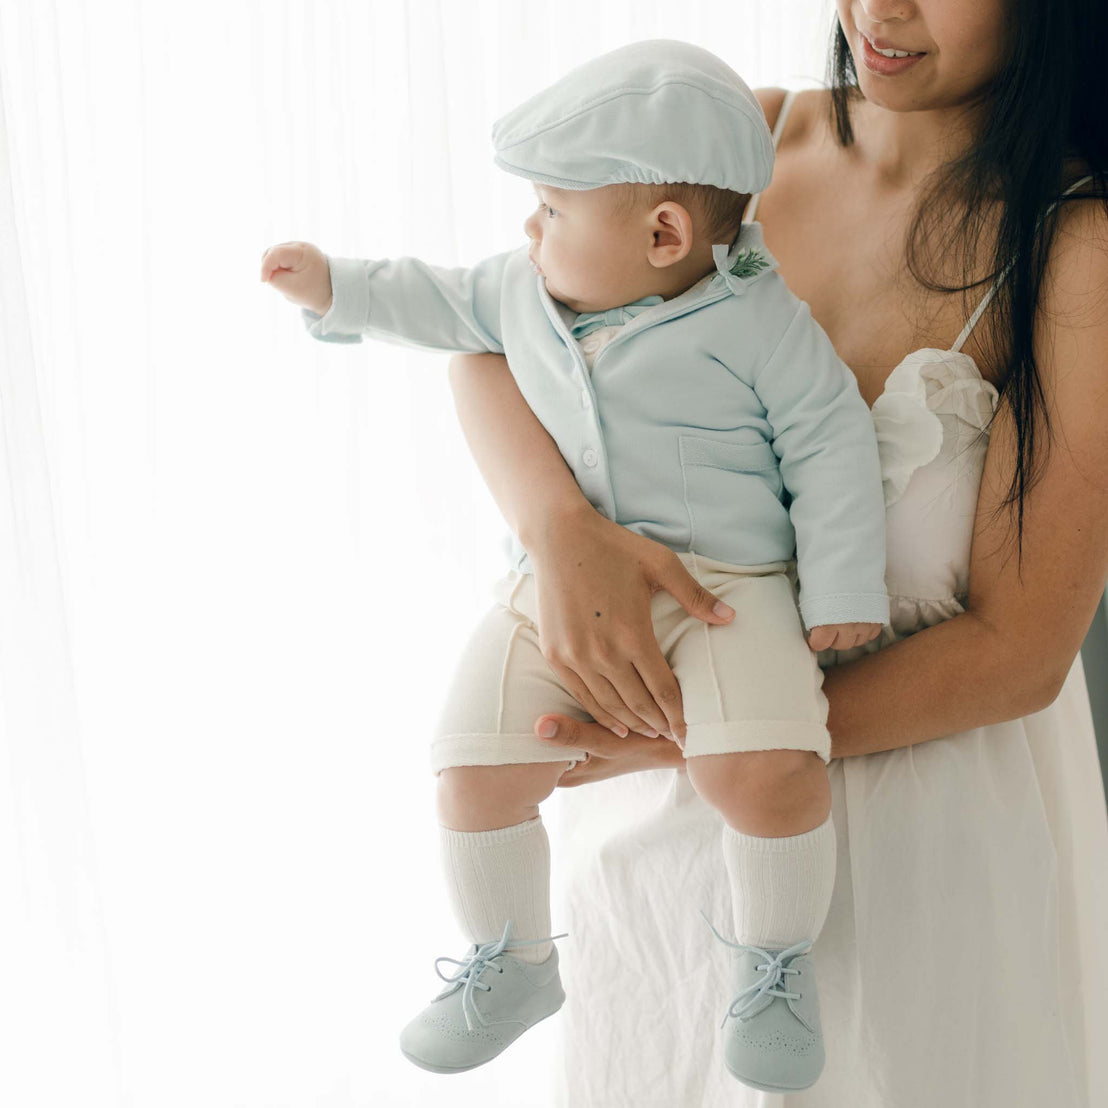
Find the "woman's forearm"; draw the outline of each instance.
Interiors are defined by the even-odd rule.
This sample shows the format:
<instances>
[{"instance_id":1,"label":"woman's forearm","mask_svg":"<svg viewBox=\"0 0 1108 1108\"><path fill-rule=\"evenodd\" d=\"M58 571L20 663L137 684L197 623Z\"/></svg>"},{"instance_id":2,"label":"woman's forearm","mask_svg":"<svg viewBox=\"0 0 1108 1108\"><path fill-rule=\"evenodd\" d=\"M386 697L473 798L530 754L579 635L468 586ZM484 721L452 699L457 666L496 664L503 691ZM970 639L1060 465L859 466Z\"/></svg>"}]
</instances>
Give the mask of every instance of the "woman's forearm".
<instances>
[{"instance_id":1,"label":"woman's forearm","mask_svg":"<svg viewBox=\"0 0 1108 1108\"><path fill-rule=\"evenodd\" d=\"M1057 694L1033 670L1026 652L1018 654L993 630L969 614L961 614L855 660L824 668L824 690L830 704L828 724L832 741L832 758L843 758L891 750L1030 714L1044 708Z\"/></svg>"},{"instance_id":2,"label":"woman's forearm","mask_svg":"<svg viewBox=\"0 0 1108 1108\"><path fill-rule=\"evenodd\" d=\"M448 370L456 408L469 449L495 501L508 524L528 551L541 542L552 523L576 511L592 510L555 443L524 400L503 354L461 354L451 357Z\"/></svg>"}]
</instances>

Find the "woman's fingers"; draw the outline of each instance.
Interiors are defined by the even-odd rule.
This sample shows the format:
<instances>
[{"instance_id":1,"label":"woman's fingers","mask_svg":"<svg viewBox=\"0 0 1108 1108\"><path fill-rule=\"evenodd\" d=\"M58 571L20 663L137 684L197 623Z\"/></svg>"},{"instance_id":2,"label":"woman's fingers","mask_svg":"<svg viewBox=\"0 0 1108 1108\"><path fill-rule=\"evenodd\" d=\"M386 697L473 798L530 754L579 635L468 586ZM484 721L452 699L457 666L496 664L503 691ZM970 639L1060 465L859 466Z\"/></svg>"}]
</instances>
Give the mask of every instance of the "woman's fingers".
<instances>
[{"instance_id":1,"label":"woman's fingers","mask_svg":"<svg viewBox=\"0 0 1108 1108\"><path fill-rule=\"evenodd\" d=\"M642 734L651 730L657 737L658 731L638 715L615 687L609 674L588 670L592 683L589 690L604 712L616 717L627 729ZM639 701L642 697L635 697Z\"/></svg>"},{"instance_id":2,"label":"woman's fingers","mask_svg":"<svg viewBox=\"0 0 1108 1108\"><path fill-rule=\"evenodd\" d=\"M652 738L662 734L677 736L684 728L679 685L658 645L648 606L635 622L608 628L607 637L588 640L582 645L565 650L551 649L543 654L548 663L563 680L570 692L577 696L577 686L569 684L569 677L587 687L592 703L579 702L597 721L606 722L609 717L618 718L628 729ZM592 704L598 705L607 718L603 719L593 709ZM642 676L644 670L651 675L649 684Z\"/></svg>"},{"instance_id":3,"label":"woman's fingers","mask_svg":"<svg viewBox=\"0 0 1108 1108\"><path fill-rule=\"evenodd\" d=\"M567 690L577 701L583 709L605 728L624 738L631 730L644 725L624 708L623 713L632 723L624 723L622 717L608 711L598 701L591 690L575 672L564 665L548 658L548 664ZM611 704L616 700L614 696L610 691L606 697Z\"/></svg>"},{"instance_id":4,"label":"woman's fingers","mask_svg":"<svg viewBox=\"0 0 1108 1108\"><path fill-rule=\"evenodd\" d=\"M668 728L664 717L657 710L633 667L628 663L620 676L621 688L615 685L616 675L601 662L585 663L578 656L560 658L556 652L546 657L548 664L578 702L595 720L609 727L614 721L620 725L612 728L617 734L625 735L630 730L653 737ZM662 717L657 720L661 729L636 712L640 704L646 713ZM650 641L656 645L651 629Z\"/></svg>"},{"instance_id":5,"label":"woman's fingers","mask_svg":"<svg viewBox=\"0 0 1108 1108\"><path fill-rule=\"evenodd\" d=\"M708 623L723 624L730 622L736 611L702 586L689 572L676 554L671 551L671 557L664 559L660 568L655 571L657 584L671 594L689 614Z\"/></svg>"},{"instance_id":6,"label":"woman's fingers","mask_svg":"<svg viewBox=\"0 0 1108 1108\"><path fill-rule=\"evenodd\" d=\"M628 661L617 670L606 674L614 695L621 704L628 706L640 722L631 729L652 738L669 731L670 724L667 718L658 707L652 694L641 678L635 667ZM651 630L651 642L655 641Z\"/></svg>"},{"instance_id":7,"label":"woman's fingers","mask_svg":"<svg viewBox=\"0 0 1108 1108\"><path fill-rule=\"evenodd\" d=\"M586 751L586 760L576 765L561 776L558 782L559 787L571 787L643 769L674 767L673 744L662 738L650 738L634 735L621 739L600 725L557 714L549 714L536 720L534 729L536 734L550 744L575 748ZM549 729L555 732L549 737L543 733Z\"/></svg>"},{"instance_id":8,"label":"woman's fingers","mask_svg":"<svg viewBox=\"0 0 1108 1108\"><path fill-rule=\"evenodd\" d=\"M591 755L602 757L627 749L624 740L614 735L607 727L595 722L578 720L572 717L556 714L549 714L538 718L534 727L535 733L546 742L559 746L572 747L585 750ZM551 722L557 727L552 734L543 733L550 730Z\"/></svg>"},{"instance_id":9,"label":"woman's fingers","mask_svg":"<svg viewBox=\"0 0 1108 1108\"><path fill-rule=\"evenodd\" d=\"M641 681L655 705L659 706L665 717L665 725L658 730L683 743L686 731L680 687L676 677L658 646L652 634L650 642L654 649L648 648L645 655L632 660Z\"/></svg>"}]
</instances>

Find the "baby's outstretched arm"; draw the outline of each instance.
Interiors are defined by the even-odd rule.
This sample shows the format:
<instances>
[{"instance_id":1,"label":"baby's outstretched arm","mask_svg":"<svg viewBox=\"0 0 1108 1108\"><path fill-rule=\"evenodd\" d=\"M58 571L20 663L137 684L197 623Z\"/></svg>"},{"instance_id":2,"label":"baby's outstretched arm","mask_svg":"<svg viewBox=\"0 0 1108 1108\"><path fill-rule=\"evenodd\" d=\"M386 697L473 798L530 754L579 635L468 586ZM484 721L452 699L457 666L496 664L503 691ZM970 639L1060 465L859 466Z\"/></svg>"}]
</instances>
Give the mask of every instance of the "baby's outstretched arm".
<instances>
[{"instance_id":1,"label":"baby's outstretched arm","mask_svg":"<svg viewBox=\"0 0 1108 1108\"><path fill-rule=\"evenodd\" d=\"M390 343L451 352L474 353L502 353L501 306L506 266L515 255L529 277L525 246L487 258L470 267L440 267L413 257L362 259L327 256L308 243L288 243L269 249L263 257L262 277L302 308L302 316L311 336L327 342L358 343L366 336Z\"/></svg>"}]
</instances>

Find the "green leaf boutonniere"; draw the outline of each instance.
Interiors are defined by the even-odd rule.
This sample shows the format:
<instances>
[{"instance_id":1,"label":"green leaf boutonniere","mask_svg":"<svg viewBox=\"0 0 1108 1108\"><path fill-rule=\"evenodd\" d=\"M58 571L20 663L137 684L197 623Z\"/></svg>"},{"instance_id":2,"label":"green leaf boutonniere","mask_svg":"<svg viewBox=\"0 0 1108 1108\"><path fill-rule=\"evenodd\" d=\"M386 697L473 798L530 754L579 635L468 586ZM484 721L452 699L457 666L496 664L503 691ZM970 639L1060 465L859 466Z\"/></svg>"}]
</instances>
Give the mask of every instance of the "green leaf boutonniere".
<instances>
[{"instance_id":1,"label":"green leaf boutonniere","mask_svg":"<svg viewBox=\"0 0 1108 1108\"><path fill-rule=\"evenodd\" d=\"M733 275L740 278L751 278L769 266L769 262L763 252L755 248L747 248L738 253L734 262L729 271Z\"/></svg>"}]
</instances>

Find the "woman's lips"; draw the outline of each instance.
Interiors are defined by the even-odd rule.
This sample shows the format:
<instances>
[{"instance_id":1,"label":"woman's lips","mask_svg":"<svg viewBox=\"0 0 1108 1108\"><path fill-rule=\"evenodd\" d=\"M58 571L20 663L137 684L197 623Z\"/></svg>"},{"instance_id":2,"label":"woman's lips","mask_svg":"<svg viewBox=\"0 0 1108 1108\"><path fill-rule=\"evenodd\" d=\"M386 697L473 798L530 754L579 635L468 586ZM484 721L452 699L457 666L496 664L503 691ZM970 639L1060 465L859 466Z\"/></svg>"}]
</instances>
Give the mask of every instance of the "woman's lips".
<instances>
[{"instance_id":1,"label":"woman's lips","mask_svg":"<svg viewBox=\"0 0 1108 1108\"><path fill-rule=\"evenodd\" d=\"M891 76L898 74L910 68L925 57L927 53L921 53L901 58L890 58L878 53L864 35L860 35L862 46L862 62L868 70L878 75Z\"/></svg>"}]
</instances>

